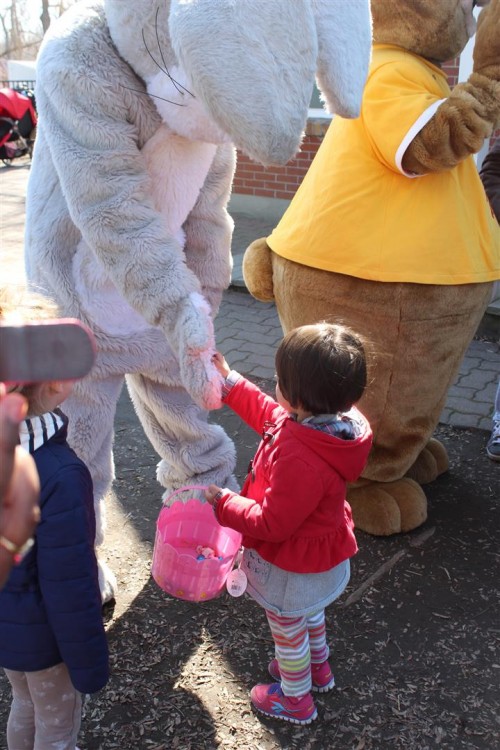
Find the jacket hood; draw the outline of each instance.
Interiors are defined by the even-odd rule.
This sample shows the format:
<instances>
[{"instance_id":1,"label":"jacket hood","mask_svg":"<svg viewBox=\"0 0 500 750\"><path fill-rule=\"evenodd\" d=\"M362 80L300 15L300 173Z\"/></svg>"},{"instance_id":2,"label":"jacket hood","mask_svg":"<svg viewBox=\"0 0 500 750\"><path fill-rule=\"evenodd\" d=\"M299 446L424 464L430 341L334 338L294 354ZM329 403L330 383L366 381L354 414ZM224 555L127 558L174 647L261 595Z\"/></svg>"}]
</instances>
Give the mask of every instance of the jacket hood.
<instances>
[{"instance_id":1,"label":"jacket hood","mask_svg":"<svg viewBox=\"0 0 500 750\"><path fill-rule=\"evenodd\" d=\"M307 427L290 419L286 422L286 429L293 438L312 451L348 482L357 480L366 464L372 443L372 433L367 421L359 411L353 410L356 417L363 425L362 434L357 438L350 440L338 438L324 432Z\"/></svg>"},{"instance_id":2,"label":"jacket hood","mask_svg":"<svg viewBox=\"0 0 500 750\"><path fill-rule=\"evenodd\" d=\"M315 75L329 109L345 117L358 117L370 58L371 44L371 21L369 0L333 3L329 0L226 0L171 0L159 5L148 0L104 0L107 21L112 39L119 53L145 82L157 102L168 100L162 104L162 117L168 121L168 106L180 109L195 98L215 125L211 138L220 138L220 131L248 156L263 164L285 163L297 153L306 123Z\"/></svg>"}]
</instances>

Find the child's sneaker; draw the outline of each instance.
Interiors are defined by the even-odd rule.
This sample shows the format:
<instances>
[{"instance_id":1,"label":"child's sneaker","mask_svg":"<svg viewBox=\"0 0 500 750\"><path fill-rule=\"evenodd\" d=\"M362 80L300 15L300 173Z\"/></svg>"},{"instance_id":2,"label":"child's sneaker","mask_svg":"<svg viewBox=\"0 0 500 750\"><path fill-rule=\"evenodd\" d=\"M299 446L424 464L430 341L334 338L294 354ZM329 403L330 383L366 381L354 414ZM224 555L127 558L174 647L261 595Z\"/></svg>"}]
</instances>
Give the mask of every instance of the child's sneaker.
<instances>
[{"instance_id":1,"label":"child's sneaker","mask_svg":"<svg viewBox=\"0 0 500 750\"><path fill-rule=\"evenodd\" d=\"M325 661L319 664L311 664L312 689L314 692L325 693L332 689L335 685L334 675L333 674L328 661ZM280 680L281 678L278 662L276 658L269 663L268 670L271 676L276 680Z\"/></svg>"},{"instance_id":2,"label":"child's sneaker","mask_svg":"<svg viewBox=\"0 0 500 750\"><path fill-rule=\"evenodd\" d=\"M500 461L500 421L495 421L493 424L493 429L489 440L486 447L486 451L489 458L494 461Z\"/></svg>"},{"instance_id":3,"label":"child's sneaker","mask_svg":"<svg viewBox=\"0 0 500 750\"><path fill-rule=\"evenodd\" d=\"M296 724L307 725L317 718L317 711L311 694L309 693L300 697L290 697L283 694L280 683L274 683L272 684L259 684L253 687L250 694L253 706L260 712L266 715Z\"/></svg>"}]
</instances>

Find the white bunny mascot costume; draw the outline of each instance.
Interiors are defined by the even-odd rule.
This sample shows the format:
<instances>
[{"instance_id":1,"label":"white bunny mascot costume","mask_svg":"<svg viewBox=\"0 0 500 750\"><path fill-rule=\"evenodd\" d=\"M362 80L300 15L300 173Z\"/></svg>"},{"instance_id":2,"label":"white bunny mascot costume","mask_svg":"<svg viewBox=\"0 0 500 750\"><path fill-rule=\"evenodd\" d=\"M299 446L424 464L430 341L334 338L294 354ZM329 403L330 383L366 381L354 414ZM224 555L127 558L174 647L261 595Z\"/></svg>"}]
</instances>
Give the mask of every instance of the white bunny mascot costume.
<instances>
[{"instance_id":1,"label":"white bunny mascot costume","mask_svg":"<svg viewBox=\"0 0 500 750\"><path fill-rule=\"evenodd\" d=\"M213 319L230 279L232 222L226 210L235 164L235 145L261 164L286 163L299 149L315 75L330 109L349 117L357 116L370 56L371 34L369 1L283 0L82 0L50 27L38 56L36 93L39 124L27 195L26 260L28 280L59 302L62 314L82 318L94 331L98 347L97 363L91 375L79 383L64 407L70 418L70 442L93 473L99 544L104 532L103 500L113 480L113 421L124 377L145 433L160 456L156 478L168 491L190 482L234 486L235 447L220 426L207 423L207 409L220 406L220 379L210 360L214 349Z\"/></svg>"}]
</instances>

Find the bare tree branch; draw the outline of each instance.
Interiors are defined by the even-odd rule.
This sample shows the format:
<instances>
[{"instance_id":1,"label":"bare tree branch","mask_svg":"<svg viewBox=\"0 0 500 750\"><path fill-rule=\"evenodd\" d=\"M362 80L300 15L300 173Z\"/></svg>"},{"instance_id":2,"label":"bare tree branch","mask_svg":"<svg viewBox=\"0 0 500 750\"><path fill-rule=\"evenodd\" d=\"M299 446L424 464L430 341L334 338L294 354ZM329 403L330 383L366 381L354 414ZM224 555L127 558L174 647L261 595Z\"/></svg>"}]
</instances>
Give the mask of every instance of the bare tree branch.
<instances>
[{"instance_id":1,"label":"bare tree branch","mask_svg":"<svg viewBox=\"0 0 500 750\"><path fill-rule=\"evenodd\" d=\"M43 34L47 31L50 25L51 20L49 10L49 0L42 0L42 10L40 18L42 24Z\"/></svg>"},{"instance_id":2,"label":"bare tree branch","mask_svg":"<svg viewBox=\"0 0 500 750\"><path fill-rule=\"evenodd\" d=\"M71 5L77 0L10 0L10 2L0 15L0 56L12 59L21 59L26 56L30 58L35 57L43 36L48 29L53 19L58 17ZM40 10L39 20L41 24L41 29L36 22L36 28L32 28L36 16L33 12L33 6L37 5Z\"/></svg>"}]
</instances>

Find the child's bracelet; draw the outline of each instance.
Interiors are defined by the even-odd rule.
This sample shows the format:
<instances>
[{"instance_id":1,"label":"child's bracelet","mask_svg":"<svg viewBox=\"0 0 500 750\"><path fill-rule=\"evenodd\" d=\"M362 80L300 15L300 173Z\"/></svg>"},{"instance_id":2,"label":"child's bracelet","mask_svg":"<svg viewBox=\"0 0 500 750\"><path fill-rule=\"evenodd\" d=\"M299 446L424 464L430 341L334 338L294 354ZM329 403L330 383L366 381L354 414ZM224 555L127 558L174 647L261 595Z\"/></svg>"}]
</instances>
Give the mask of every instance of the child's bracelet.
<instances>
[{"instance_id":1,"label":"child's bracelet","mask_svg":"<svg viewBox=\"0 0 500 750\"><path fill-rule=\"evenodd\" d=\"M217 506L223 495L223 490L219 490L214 496L212 505L214 513L217 515Z\"/></svg>"},{"instance_id":2,"label":"child's bracelet","mask_svg":"<svg viewBox=\"0 0 500 750\"><path fill-rule=\"evenodd\" d=\"M33 538L28 539L26 542L20 545L17 545L3 535L0 535L0 545L8 552L13 555L14 563L17 564L22 560L24 556L33 545L34 541Z\"/></svg>"}]
</instances>

